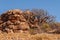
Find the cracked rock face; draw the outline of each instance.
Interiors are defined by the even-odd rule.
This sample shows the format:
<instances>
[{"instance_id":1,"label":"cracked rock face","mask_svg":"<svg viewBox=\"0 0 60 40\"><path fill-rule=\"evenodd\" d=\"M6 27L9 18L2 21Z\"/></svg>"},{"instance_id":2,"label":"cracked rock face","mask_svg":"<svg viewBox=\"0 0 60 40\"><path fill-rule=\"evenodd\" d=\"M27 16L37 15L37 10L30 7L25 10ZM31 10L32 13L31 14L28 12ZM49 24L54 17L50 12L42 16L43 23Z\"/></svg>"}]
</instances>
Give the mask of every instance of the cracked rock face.
<instances>
[{"instance_id":1,"label":"cracked rock face","mask_svg":"<svg viewBox=\"0 0 60 40\"><path fill-rule=\"evenodd\" d=\"M35 18L34 14L28 10L26 11L22 11L18 9L13 9L15 10L9 10L6 12L2 14L1 13L0 20L0 31L9 33L10 31L11 33L18 32L29 32L32 27L33 29L39 27L35 25L38 25L37 21L38 23L38 20L35 20L38 18Z\"/></svg>"},{"instance_id":2,"label":"cracked rock face","mask_svg":"<svg viewBox=\"0 0 60 40\"><path fill-rule=\"evenodd\" d=\"M8 30L13 30L11 31L16 30L24 30L29 29L29 26L27 22L26 21L26 20L22 14L23 12L20 10L16 9L14 10L10 10L6 12L0 16L0 30L2 31L11 32Z\"/></svg>"}]
</instances>

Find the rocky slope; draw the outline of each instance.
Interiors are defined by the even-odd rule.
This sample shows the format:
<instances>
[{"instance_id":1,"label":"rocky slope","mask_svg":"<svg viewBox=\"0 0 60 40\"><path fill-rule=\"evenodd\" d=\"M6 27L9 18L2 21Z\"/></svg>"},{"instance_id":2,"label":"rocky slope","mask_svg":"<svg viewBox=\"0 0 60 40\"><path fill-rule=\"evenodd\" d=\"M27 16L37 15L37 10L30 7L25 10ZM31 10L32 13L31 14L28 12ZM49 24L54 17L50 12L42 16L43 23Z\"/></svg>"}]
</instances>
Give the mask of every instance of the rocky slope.
<instances>
[{"instance_id":1,"label":"rocky slope","mask_svg":"<svg viewBox=\"0 0 60 40\"><path fill-rule=\"evenodd\" d=\"M23 31L28 30L30 29L28 28L30 28L28 23L24 16L23 15L22 11L17 9L15 10L10 10L4 13L0 16L0 31L4 32L8 32L6 33L11 32L16 32L20 31L21 30L25 30ZM17 31L17 30L18 30L18 31Z\"/></svg>"},{"instance_id":2,"label":"rocky slope","mask_svg":"<svg viewBox=\"0 0 60 40\"><path fill-rule=\"evenodd\" d=\"M24 12L20 10L16 9L14 10L10 10L6 12L1 15L0 16L0 31L3 32L9 33L10 32L14 32L12 33L17 32L24 32L22 31L26 32L30 32L28 31L33 28L37 28L38 26L37 22L38 22L37 18L32 17L34 16L32 12L28 11L24 11Z\"/></svg>"},{"instance_id":3,"label":"rocky slope","mask_svg":"<svg viewBox=\"0 0 60 40\"><path fill-rule=\"evenodd\" d=\"M60 28L60 24L58 23L53 23L50 18L51 17L46 15L48 14L44 14L44 11L41 12L36 10L36 11L33 12L28 10L24 11L22 11L18 9L13 9L15 10L8 10L8 11L3 13L3 14L0 15L0 40L60 40L60 30L59 32ZM52 22L52 23L51 24L51 22ZM49 34L48 35L48 33L49 33ZM33 34L34 34L34 35L33 36Z\"/></svg>"},{"instance_id":4,"label":"rocky slope","mask_svg":"<svg viewBox=\"0 0 60 40\"><path fill-rule=\"evenodd\" d=\"M9 10L6 12L0 15L0 32L12 33L19 32L26 32L34 34L36 33L49 32L49 31L53 33L54 32L58 30L50 31L53 29L59 28L54 25L53 24L53 28L51 24L50 21L51 23L52 16L51 19L49 15L48 17L46 13L43 12L45 11L41 11L40 13L39 9L37 12L37 10L33 12L28 10L24 11L22 11L18 9L13 9L15 10ZM60 33L60 31L57 32ZM50 24L49 26L49 22Z\"/></svg>"}]
</instances>

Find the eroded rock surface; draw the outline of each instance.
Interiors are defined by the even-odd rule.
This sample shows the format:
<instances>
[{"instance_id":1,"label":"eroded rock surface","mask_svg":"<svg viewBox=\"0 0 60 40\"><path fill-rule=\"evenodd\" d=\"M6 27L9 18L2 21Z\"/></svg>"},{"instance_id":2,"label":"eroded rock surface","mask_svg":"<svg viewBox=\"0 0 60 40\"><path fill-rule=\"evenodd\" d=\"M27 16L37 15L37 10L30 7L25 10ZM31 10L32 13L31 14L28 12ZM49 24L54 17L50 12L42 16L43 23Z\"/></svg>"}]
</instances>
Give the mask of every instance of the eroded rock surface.
<instances>
[{"instance_id":1,"label":"eroded rock surface","mask_svg":"<svg viewBox=\"0 0 60 40\"><path fill-rule=\"evenodd\" d=\"M10 32L11 29L13 31L18 30L28 30L29 29L29 25L26 20L24 16L23 17L23 12L20 10L16 9L14 10L10 10L4 13L0 16L0 29L3 33L3 31L6 32Z\"/></svg>"}]
</instances>

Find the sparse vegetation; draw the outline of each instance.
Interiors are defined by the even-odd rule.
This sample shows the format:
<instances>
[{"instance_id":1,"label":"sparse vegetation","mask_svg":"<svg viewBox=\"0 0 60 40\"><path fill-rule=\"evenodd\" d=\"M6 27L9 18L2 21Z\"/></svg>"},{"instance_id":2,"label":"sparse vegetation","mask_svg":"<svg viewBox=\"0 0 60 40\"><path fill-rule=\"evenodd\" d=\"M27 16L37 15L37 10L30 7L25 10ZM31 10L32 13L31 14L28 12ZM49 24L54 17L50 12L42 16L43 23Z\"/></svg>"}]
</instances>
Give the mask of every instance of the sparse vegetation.
<instances>
[{"instance_id":1,"label":"sparse vegetation","mask_svg":"<svg viewBox=\"0 0 60 40\"><path fill-rule=\"evenodd\" d=\"M60 40L60 23L59 23L55 21L55 17L50 15L45 11L41 9L36 9L23 11L16 9L14 10L10 10L0 15L0 39L2 40L6 40L4 39L9 40Z\"/></svg>"}]
</instances>

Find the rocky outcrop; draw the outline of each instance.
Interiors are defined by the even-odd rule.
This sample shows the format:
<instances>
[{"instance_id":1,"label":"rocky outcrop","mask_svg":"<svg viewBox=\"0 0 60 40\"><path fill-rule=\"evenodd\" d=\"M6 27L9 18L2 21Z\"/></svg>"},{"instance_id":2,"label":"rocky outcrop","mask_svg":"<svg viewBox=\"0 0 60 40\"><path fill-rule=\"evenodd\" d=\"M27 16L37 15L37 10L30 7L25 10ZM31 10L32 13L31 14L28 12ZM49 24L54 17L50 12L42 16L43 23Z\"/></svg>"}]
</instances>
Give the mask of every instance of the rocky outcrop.
<instances>
[{"instance_id":1,"label":"rocky outcrop","mask_svg":"<svg viewBox=\"0 0 60 40\"><path fill-rule=\"evenodd\" d=\"M37 21L38 23L38 19L34 16L36 15L34 14L28 10L26 11L22 11L18 9L13 9L15 10L9 10L6 12L0 15L0 31L8 33L11 32L13 32L11 33L16 32L25 31L26 32L30 30L31 29L32 29L39 27L35 25L38 25Z\"/></svg>"},{"instance_id":2,"label":"rocky outcrop","mask_svg":"<svg viewBox=\"0 0 60 40\"><path fill-rule=\"evenodd\" d=\"M48 16L45 14L44 13L40 16L40 15L37 14L38 12L37 13L34 13L34 12L27 10L26 11L22 11L18 9L14 9L14 10L8 10L8 11L0 15L0 30L1 32L6 32L6 33L9 33L9 32L14 33L14 32L31 32L32 34L35 34L35 33L42 33L42 32L47 32L48 30L51 30L50 26L46 27L46 24L45 27L46 27L44 31L43 25L44 23L47 24L47 25L50 25L48 24L49 22L48 22L50 18L49 18L50 16ZM52 31L52 33L58 32L57 31ZM43 20L41 16L43 15ZM48 30L46 30L46 28L48 28ZM48 33L51 33L51 32L48 32ZM60 30L59 33L60 33ZM48 18L49 18L49 19ZM48 21L47 21L48 20Z\"/></svg>"},{"instance_id":3,"label":"rocky outcrop","mask_svg":"<svg viewBox=\"0 0 60 40\"><path fill-rule=\"evenodd\" d=\"M0 16L0 30L3 32L12 32L10 31L11 29L14 33L15 30L29 30L29 23L28 25L27 21L23 15L23 12L20 10L16 9L14 10L10 10L4 13Z\"/></svg>"}]
</instances>

